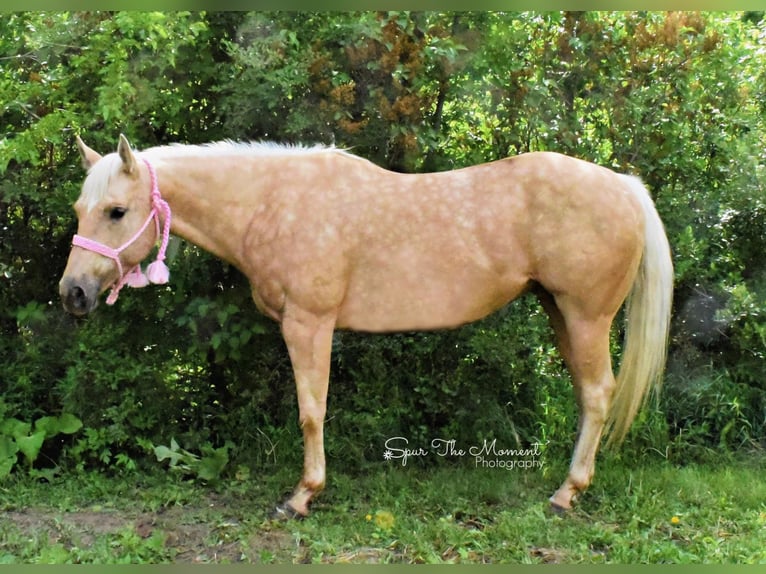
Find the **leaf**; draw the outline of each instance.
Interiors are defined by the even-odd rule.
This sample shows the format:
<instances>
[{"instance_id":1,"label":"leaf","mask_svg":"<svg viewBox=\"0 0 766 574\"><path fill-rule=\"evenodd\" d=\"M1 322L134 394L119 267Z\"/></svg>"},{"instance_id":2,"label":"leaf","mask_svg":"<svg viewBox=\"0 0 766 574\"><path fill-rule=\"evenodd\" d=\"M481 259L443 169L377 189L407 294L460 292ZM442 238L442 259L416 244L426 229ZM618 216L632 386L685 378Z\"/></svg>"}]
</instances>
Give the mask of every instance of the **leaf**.
<instances>
[{"instance_id":1,"label":"leaf","mask_svg":"<svg viewBox=\"0 0 766 574\"><path fill-rule=\"evenodd\" d=\"M63 413L59 418L59 431L64 434L74 434L82 428L83 424L81 420L73 414L67 413Z\"/></svg>"},{"instance_id":2,"label":"leaf","mask_svg":"<svg viewBox=\"0 0 766 574\"><path fill-rule=\"evenodd\" d=\"M198 477L204 480L211 481L219 478L229 460L228 451L228 445L217 449L207 448L202 447L206 454L202 458L199 463L198 472Z\"/></svg>"},{"instance_id":3,"label":"leaf","mask_svg":"<svg viewBox=\"0 0 766 574\"><path fill-rule=\"evenodd\" d=\"M46 434L46 438L50 438L60 433L67 434L73 434L82 428L82 421L73 414L65 413L58 417L46 416L36 420L34 426L37 431L44 431Z\"/></svg>"},{"instance_id":4,"label":"leaf","mask_svg":"<svg viewBox=\"0 0 766 574\"><path fill-rule=\"evenodd\" d=\"M183 458L183 455L163 445L154 447L154 453L158 461L161 462L167 459L170 459L170 466L172 467L176 465L181 458Z\"/></svg>"},{"instance_id":5,"label":"leaf","mask_svg":"<svg viewBox=\"0 0 766 574\"><path fill-rule=\"evenodd\" d=\"M11 437L5 436L0 436L0 460L11 458L15 459L19 448L17 444Z\"/></svg>"},{"instance_id":6,"label":"leaf","mask_svg":"<svg viewBox=\"0 0 766 574\"><path fill-rule=\"evenodd\" d=\"M24 455L30 465L35 461L38 455L45 437L45 431L39 431L25 437L17 437L16 439L19 449Z\"/></svg>"},{"instance_id":7,"label":"leaf","mask_svg":"<svg viewBox=\"0 0 766 574\"><path fill-rule=\"evenodd\" d=\"M34 428L39 432L44 432L46 438L53 437L59 433L59 422L57 417L51 416L45 416L35 420Z\"/></svg>"},{"instance_id":8,"label":"leaf","mask_svg":"<svg viewBox=\"0 0 766 574\"><path fill-rule=\"evenodd\" d=\"M214 350L217 350L220 346L223 341L224 336L222 332L215 332L211 339L211 345Z\"/></svg>"},{"instance_id":9,"label":"leaf","mask_svg":"<svg viewBox=\"0 0 766 574\"><path fill-rule=\"evenodd\" d=\"M16 457L14 456L9 458L0 458L0 479L1 479L9 475L16 461Z\"/></svg>"},{"instance_id":10,"label":"leaf","mask_svg":"<svg viewBox=\"0 0 766 574\"><path fill-rule=\"evenodd\" d=\"M180 462L184 463L184 468L188 469L189 466L196 464L199 458L194 454L181 448L175 440L176 439L171 439L171 444L169 448L161 445L154 448L154 452L159 462L170 459L170 467L173 468L177 466Z\"/></svg>"},{"instance_id":11,"label":"leaf","mask_svg":"<svg viewBox=\"0 0 766 574\"><path fill-rule=\"evenodd\" d=\"M14 418L10 418L0 422L0 433L6 435L16 438L27 436L31 429L31 424L19 420Z\"/></svg>"}]
</instances>

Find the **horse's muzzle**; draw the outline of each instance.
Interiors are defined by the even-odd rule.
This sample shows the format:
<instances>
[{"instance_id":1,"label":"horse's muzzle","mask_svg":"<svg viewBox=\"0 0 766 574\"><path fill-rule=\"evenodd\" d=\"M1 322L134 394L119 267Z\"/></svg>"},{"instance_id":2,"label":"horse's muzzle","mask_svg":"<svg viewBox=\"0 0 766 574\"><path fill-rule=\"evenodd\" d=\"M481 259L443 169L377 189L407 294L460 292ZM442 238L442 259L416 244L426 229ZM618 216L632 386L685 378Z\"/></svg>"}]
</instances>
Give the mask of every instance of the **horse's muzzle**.
<instances>
[{"instance_id":1,"label":"horse's muzzle","mask_svg":"<svg viewBox=\"0 0 766 574\"><path fill-rule=\"evenodd\" d=\"M64 308L68 312L74 315L81 316L90 312L97 306L99 291L99 283L97 279L82 277L84 278L76 279L69 277L64 277L60 283L60 294Z\"/></svg>"}]
</instances>

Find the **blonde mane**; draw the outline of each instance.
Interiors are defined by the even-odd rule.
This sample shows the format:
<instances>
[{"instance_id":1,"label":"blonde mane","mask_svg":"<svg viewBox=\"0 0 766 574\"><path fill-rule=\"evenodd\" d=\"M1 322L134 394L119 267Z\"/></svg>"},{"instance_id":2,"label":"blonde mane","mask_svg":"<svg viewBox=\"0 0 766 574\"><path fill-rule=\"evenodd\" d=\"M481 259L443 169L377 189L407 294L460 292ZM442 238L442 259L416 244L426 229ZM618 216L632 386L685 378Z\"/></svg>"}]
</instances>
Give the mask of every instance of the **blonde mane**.
<instances>
[{"instance_id":1,"label":"blonde mane","mask_svg":"<svg viewBox=\"0 0 766 574\"><path fill-rule=\"evenodd\" d=\"M357 158L344 149L318 144L309 146L301 144L283 144L271 142L237 142L230 140L221 141L197 145L181 144L173 144L149 148L142 151L134 150L138 158L144 155L149 158L159 159L176 157L211 156L228 156L235 155L257 157L291 157L321 153L338 153ZM89 171L84 183L80 199L87 211L92 210L106 195L111 178L117 174L122 164L117 153L111 153L102 157Z\"/></svg>"},{"instance_id":2,"label":"blonde mane","mask_svg":"<svg viewBox=\"0 0 766 574\"><path fill-rule=\"evenodd\" d=\"M321 144L310 145L296 144L284 144L264 141L252 142L238 142L229 140L215 142L197 145L175 144L150 148L141 152L158 158L169 157L192 156L197 155L214 156L245 155L259 157L275 157L305 155L330 152L348 153L345 150Z\"/></svg>"}]
</instances>

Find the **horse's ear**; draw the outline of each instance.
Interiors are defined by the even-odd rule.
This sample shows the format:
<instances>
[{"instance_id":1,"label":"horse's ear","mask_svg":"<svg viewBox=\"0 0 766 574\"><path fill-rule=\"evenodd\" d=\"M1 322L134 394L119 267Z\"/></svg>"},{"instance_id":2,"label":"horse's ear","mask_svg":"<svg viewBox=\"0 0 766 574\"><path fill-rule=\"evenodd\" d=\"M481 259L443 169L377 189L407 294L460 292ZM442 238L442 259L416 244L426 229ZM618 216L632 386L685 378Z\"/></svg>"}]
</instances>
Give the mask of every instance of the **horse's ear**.
<instances>
[{"instance_id":1,"label":"horse's ear","mask_svg":"<svg viewBox=\"0 0 766 574\"><path fill-rule=\"evenodd\" d=\"M81 156L82 162L83 167L88 170L99 160L100 160L102 156L90 148L86 145L84 143L79 136L76 136L76 143Z\"/></svg>"},{"instance_id":2,"label":"horse's ear","mask_svg":"<svg viewBox=\"0 0 766 574\"><path fill-rule=\"evenodd\" d=\"M123 163L123 171L127 174L132 174L135 172L136 164L136 160L129 143L126 137L122 134L120 134L117 152Z\"/></svg>"}]
</instances>

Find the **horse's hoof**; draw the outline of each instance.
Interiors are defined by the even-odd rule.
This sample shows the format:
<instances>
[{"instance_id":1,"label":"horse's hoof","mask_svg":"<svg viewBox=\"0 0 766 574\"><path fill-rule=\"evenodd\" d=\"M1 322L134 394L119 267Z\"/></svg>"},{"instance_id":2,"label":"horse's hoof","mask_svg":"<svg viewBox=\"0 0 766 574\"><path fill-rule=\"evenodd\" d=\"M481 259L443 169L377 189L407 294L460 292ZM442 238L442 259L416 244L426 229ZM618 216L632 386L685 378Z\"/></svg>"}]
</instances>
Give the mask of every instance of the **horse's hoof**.
<instances>
[{"instance_id":1,"label":"horse's hoof","mask_svg":"<svg viewBox=\"0 0 766 574\"><path fill-rule=\"evenodd\" d=\"M559 516L565 516L571 509L562 506L556 503L557 502L550 501L549 509L554 515Z\"/></svg>"},{"instance_id":2,"label":"horse's hoof","mask_svg":"<svg viewBox=\"0 0 766 574\"><path fill-rule=\"evenodd\" d=\"M288 501L275 508L271 515L271 519L277 521L284 522L292 520L300 520L306 517L305 515L299 512L292 507Z\"/></svg>"}]
</instances>

